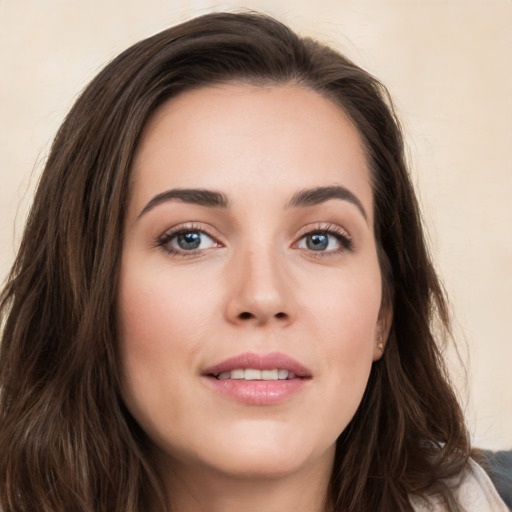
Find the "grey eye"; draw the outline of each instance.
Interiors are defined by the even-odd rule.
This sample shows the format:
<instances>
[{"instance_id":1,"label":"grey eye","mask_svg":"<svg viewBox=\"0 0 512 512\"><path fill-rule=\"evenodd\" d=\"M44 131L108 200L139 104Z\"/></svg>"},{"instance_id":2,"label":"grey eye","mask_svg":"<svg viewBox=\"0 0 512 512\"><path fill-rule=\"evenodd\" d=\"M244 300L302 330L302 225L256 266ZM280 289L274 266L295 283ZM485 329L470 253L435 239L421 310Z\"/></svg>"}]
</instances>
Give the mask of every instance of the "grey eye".
<instances>
[{"instance_id":1,"label":"grey eye","mask_svg":"<svg viewBox=\"0 0 512 512\"><path fill-rule=\"evenodd\" d=\"M183 250L192 250L200 248L202 235L200 232L188 232L186 233L182 233L177 235L175 241L176 245Z\"/></svg>"},{"instance_id":2,"label":"grey eye","mask_svg":"<svg viewBox=\"0 0 512 512\"><path fill-rule=\"evenodd\" d=\"M170 252L180 253L191 252L198 250L208 249L217 246L217 243L206 233L200 230L182 230L165 235L160 242L160 245L166 248Z\"/></svg>"},{"instance_id":3,"label":"grey eye","mask_svg":"<svg viewBox=\"0 0 512 512\"><path fill-rule=\"evenodd\" d=\"M329 236L324 233L317 233L306 236L306 245L308 249L315 251L322 251L328 248L329 242Z\"/></svg>"},{"instance_id":4,"label":"grey eye","mask_svg":"<svg viewBox=\"0 0 512 512\"><path fill-rule=\"evenodd\" d=\"M303 235L296 246L300 249L305 249L316 252L326 252L335 251L341 248L342 244L339 235L334 234L327 232L314 232Z\"/></svg>"}]
</instances>

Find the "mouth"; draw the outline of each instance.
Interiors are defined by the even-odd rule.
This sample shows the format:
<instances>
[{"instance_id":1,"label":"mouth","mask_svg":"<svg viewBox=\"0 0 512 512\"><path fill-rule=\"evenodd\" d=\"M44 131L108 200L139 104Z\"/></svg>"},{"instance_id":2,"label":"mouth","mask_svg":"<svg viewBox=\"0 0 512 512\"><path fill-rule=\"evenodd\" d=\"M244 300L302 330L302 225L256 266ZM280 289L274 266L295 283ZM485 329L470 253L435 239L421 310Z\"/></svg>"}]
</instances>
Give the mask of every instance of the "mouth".
<instances>
[{"instance_id":1,"label":"mouth","mask_svg":"<svg viewBox=\"0 0 512 512\"><path fill-rule=\"evenodd\" d=\"M226 360L205 370L202 375L210 388L229 399L252 405L268 405L286 401L305 387L306 383L312 380L312 372L289 356L279 353L264 354L246 353Z\"/></svg>"},{"instance_id":2,"label":"mouth","mask_svg":"<svg viewBox=\"0 0 512 512\"><path fill-rule=\"evenodd\" d=\"M234 380L263 380L267 381L278 380L286 380L300 378L311 378L312 375L310 370L288 355L276 352L265 354L260 354L249 352L227 359L204 370L203 375L214 377L219 380L233 379Z\"/></svg>"},{"instance_id":3,"label":"mouth","mask_svg":"<svg viewBox=\"0 0 512 512\"><path fill-rule=\"evenodd\" d=\"M229 371L225 371L212 376L219 380L228 380L226 379L251 381L258 380L265 381L288 380L298 378L296 374L286 369L269 369L263 370L252 368L239 368Z\"/></svg>"}]
</instances>

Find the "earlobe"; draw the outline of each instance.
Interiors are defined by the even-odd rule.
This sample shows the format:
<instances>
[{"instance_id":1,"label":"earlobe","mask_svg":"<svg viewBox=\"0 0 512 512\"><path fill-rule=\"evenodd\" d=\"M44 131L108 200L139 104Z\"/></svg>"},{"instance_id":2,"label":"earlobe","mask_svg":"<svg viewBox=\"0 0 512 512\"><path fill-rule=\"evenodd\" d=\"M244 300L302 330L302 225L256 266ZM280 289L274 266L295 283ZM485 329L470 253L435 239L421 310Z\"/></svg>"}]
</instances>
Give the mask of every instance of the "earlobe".
<instances>
[{"instance_id":1,"label":"earlobe","mask_svg":"<svg viewBox=\"0 0 512 512\"><path fill-rule=\"evenodd\" d=\"M384 348L384 344L382 334L380 334L378 338L377 350L380 352L383 352Z\"/></svg>"},{"instance_id":2,"label":"earlobe","mask_svg":"<svg viewBox=\"0 0 512 512\"><path fill-rule=\"evenodd\" d=\"M382 307L380 312L376 327L376 336L374 352L373 361L377 361L383 356L386 344L388 339L392 321L392 312L390 308Z\"/></svg>"},{"instance_id":3,"label":"earlobe","mask_svg":"<svg viewBox=\"0 0 512 512\"><path fill-rule=\"evenodd\" d=\"M384 346L385 348L384 339L382 335L383 334L378 334L374 350L373 358L373 362L379 360L382 356L384 352Z\"/></svg>"}]
</instances>

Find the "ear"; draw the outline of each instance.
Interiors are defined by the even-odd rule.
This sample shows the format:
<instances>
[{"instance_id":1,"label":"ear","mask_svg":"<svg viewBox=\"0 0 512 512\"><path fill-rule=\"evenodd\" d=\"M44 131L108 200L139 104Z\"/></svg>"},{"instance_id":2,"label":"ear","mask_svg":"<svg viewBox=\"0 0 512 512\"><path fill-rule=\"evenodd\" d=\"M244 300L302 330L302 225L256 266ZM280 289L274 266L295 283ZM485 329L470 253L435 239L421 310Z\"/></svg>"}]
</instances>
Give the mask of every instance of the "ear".
<instances>
[{"instance_id":1,"label":"ear","mask_svg":"<svg viewBox=\"0 0 512 512\"><path fill-rule=\"evenodd\" d=\"M382 304L381 307L376 325L375 333L374 348L373 361L376 361L380 359L384 353L392 323L393 315L392 307Z\"/></svg>"}]
</instances>

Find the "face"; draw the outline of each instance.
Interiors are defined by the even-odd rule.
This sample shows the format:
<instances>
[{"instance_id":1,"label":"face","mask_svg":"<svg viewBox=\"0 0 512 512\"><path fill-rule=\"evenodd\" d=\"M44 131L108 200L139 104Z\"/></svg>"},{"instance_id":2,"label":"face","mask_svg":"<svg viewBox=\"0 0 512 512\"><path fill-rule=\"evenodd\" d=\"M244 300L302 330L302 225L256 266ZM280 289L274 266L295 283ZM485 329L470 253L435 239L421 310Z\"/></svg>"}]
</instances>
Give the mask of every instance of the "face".
<instances>
[{"instance_id":1,"label":"face","mask_svg":"<svg viewBox=\"0 0 512 512\"><path fill-rule=\"evenodd\" d=\"M119 345L123 375L123 397L130 411L149 436L156 460L174 470L213 471L228 475L283 475L332 464L335 441L354 415L367 384L372 362L380 357L379 339L386 322L381 307L381 279L373 231L372 193L366 160L359 135L339 107L311 90L297 86L255 87L244 85L225 85L188 92L160 107L148 123L135 156L131 194L125 230L118 305Z\"/></svg>"}]
</instances>

